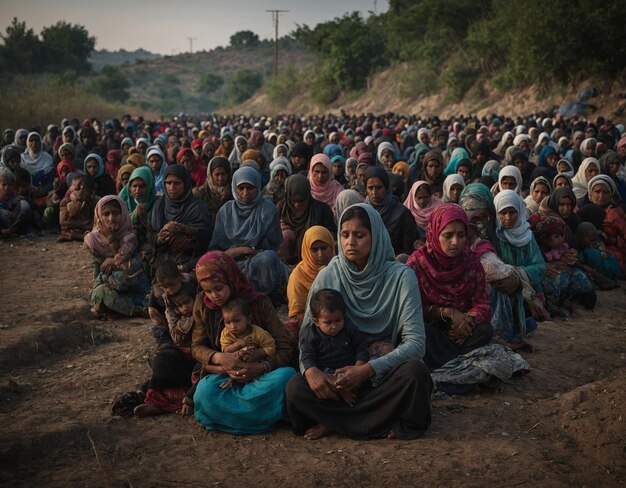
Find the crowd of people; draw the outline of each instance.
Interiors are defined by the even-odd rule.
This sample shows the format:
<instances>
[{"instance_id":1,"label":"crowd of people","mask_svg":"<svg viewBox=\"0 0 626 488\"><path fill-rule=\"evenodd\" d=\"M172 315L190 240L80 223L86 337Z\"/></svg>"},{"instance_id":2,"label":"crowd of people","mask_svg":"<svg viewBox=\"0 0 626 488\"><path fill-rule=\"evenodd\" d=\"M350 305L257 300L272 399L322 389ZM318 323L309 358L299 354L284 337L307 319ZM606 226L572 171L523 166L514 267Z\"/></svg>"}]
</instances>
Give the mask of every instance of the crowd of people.
<instances>
[{"instance_id":1,"label":"crowd of people","mask_svg":"<svg viewBox=\"0 0 626 488\"><path fill-rule=\"evenodd\" d=\"M295 433L312 440L333 433L363 439L420 437L430 426L432 393L459 394L472 390L484 375L455 377L455 367L478 368L477 363L511 360L520 374L530 369L518 353L534 351L528 340L544 320L567 319L576 305L593 310L597 292L618 287L626 271L626 139L623 126L606 119L567 119L542 113L516 119L493 115L487 117L421 118L390 113L382 115L279 116L273 117L217 116L151 121L125 115L121 120L63 120L59 126L3 131L0 167L0 239L54 232L59 242L80 241L94 259L91 311L97 318L120 316L149 318L155 343L151 377L142 388L119 396L112 405L114 413L142 417L167 413L193 415L207 429L247 435L266 432L287 420ZM276 310L286 305L288 320L282 320Z\"/></svg>"}]
</instances>

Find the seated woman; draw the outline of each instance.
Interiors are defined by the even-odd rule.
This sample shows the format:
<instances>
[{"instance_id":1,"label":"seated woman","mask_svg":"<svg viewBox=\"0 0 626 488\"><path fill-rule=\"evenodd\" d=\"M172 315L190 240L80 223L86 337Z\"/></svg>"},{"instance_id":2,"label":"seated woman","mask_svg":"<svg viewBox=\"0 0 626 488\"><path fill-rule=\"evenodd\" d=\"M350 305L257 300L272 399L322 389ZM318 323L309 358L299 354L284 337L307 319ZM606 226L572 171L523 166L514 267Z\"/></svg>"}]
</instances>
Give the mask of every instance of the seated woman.
<instances>
[{"instance_id":1,"label":"seated woman","mask_svg":"<svg viewBox=\"0 0 626 488\"><path fill-rule=\"evenodd\" d=\"M129 211L133 228L138 240L138 249L142 255L150 251L150 247L148 242L148 223L150 219L150 214L154 203L156 199L156 193L153 176L151 170L147 166L143 166L134 170L131 175L126 186L121 190L119 195L126 205Z\"/></svg>"},{"instance_id":2,"label":"seated woman","mask_svg":"<svg viewBox=\"0 0 626 488\"><path fill-rule=\"evenodd\" d=\"M124 203L118 196L111 195L101 198L96 205L93 230L84 236L84 246L94 256L94 282L91 294L92 313L98 317L106 317L108 313L112 312L131 317L135 316L148 317L146 296L150 288L148 280L144 272L137 248L137 239L133 232L129 213Z\"/></svg>"},{"instance_id":3,"label":"seated woman","mask_svg":"<svg viewBox=\"0 0 626 488\"><path fill-rule=\"evenodd\" d=\"M218 211L225 203L233 198L231 191L231 167L229 162L226 158L217 156L211 159L208 164L207 169L206 182L201 186L193 189L193 196L203 201L208 209L212 221L214 222Z\"/></svg>"},{"instance_id":4,"label":"seated woman","mask_svg":"<svg viewBox=\"0 0 626 488\"><path fill-rule=\"evenodd\" d=\"M86 175L80 174L75 175L66 196L60 201L59 219L61 231L57 242L65 242L73 240L82 241L85 234L89 232L93 227L95 209L98 199L94 194L95 186L92 179Z\"/></svg>"},{"instance_id":5,"label":"seated woman","mask_svg":"<svg viewBox=\"0 0 626 488\"><path fill-rule=\"evenodd\" d=\"M523 180L522 175L518 167L513 165L508 165L500 170L497 184L492 189L492 193L495 195L504 190L512 190L519 195L522 195Z\"/></svg>"},{"instance_id":6,"label":"seated woman","mask_svg":"<svg viewBox=\"0 0 626 488\"><path fill-rule=\"evenodd\" d=\"M375 210L379 212L391 239L393 249L397 256L403 254L411 254L415 248L414 245L418 237L418 230L410 211L395 199L392 193L390 185L389 176L386 170L380 167L371 167L366 171L365 180L365 185L368 196L366 200Z\"/></svg>"},{"instance_id":7,"label":"seated woman","mask_svg":"<svg viewBox=\"0 0 626 488\"><path fill-rule=\"evenodd\" d=\"M21 161L20 166L28 171L31 176L31 181L33 189L31 191L32 202L41 212L45 208L48 194L52 190L54 179L56 172L52 156L43 149L41 136L35 131L28 133L26 140L27 148L21 155Z\"/></svg>"},{"instance_id":8,"label":"seated woman","mask_svg":"<svg viewBox=\"0 0 626 488\"><path fill-rule=\"evenodd\" d=\"M441 198L443 193L443 183L446 176L444 173L443 160L442 153L438 150L430 150L425 153L423 158L421 179L427 183L428 183L434 195Z\"/></svg>"},{"instance_id":9,"label":"seated woman","mask_svg":"<svg viewBox=\"0 0 626 488\"><path fill-rule=\"evenodd\" d=\"M567 224L567 241L571 248L574 246L577 227L580 222L580 218L575 214L576 204L576 199L572 190L566 186L560 188L556 188L552 194L544 198L539 206L538 213L542 216L552 216L560 218Z\"/></svg>"},{"instance_id":10,"label":"seated woman","mask_svg":"<svg viewBox=\"0 0 626 488\"><path fill-rule=\"evenodd\" d=\"M312 196L317 200L327 204L335 213L335 203L337 195L345 189L339 182L334 180L332 169L332 165L329 157L324 154L315 154L311 160L308 177L310 183Z\"/></svg>"},{"instance_id":11,"label":"seated woman","mask_svg":"<svg viewBox=\"0 0 626 488\"><path fill-rule=\"evenodd\" d=\"M456 357L489 343L493 335L491 323L492 313L486 288L485 276L479 257L466 246L469 227L469 221L463 209L457 205L448 203L440 206L430 215L426 245L421 247L410 256L407 265L414 270L418 280L426 324L426 352L424 360L429 369L436 369Z\"/></svg>"},{"instance_id":12,"label":"seated woman","mask_svg":"<svg viewBox=\"0 0 626 488\"><path fill-rule=\"evenodd\" d=\"M435 209L443 203L438 197L433 195L430 186L424 181L420 180L415 182L412 186L406 199L403 204L410 212L414 219L417 226L418 234L419 238L424 238L426 234L426 229L430 216Z\"/></svg>"},{"instance_id":13,"label":"seated woman","mask_svg":"<svg viewBox=\"0 0 626 488\"><path fill-rule=\"evenodd\" d=\"M286 367L292 357L292 349L285 329L269 299L254 290L232 257L223 252L212 251L201 257L196 268L196 277L201 289L194 304L191 352L195 360L201 363L204 376L197 384L194 399L196 419L208 430L218 430L235 434L256 434L271 431L283 418L285 385L295 373L294 368ZM276 342L276 351L262 362L246 363L237 358L237 353L221 353L220 336L224 326L221 307L232 298L242 298L251 304L254 323L268 332ZM220 385L228 378L240 386L221 390Z\"/></svg>"},{"instance_id":14,"label":"seated woman","mask_svg":"<svg viewBox=\"0 0 626 488\"><path fill-rule=\"evenodd\" d=\"M363 365L343 367L335 378L314 367L305 370L291 379L286 388L287 410L295 435L306 435L310 440L322 437L332 432L358 439L393 437L401 439L413 439L423 435L430 425L430 396L432 386L428 370L422 361L425 349L425 338L420 297L416 292L418 285L414 273L406 266L396 261L393 248L380 214L367 204L357 204L347 209L341 217L339 236L339 253L317 276L310 290L310 296L322 289L332 289L340 292L346 304L345 318L366 335L369 344L370 360ZM302 327L314 327L308 307ZM339 399L352 398L351 405Z\"/></svg>"},{"instance_id":15,"label":"seated woman","mask_svg":"<svg viewBox=\"0 0 626 488\"><path fill-rule=\"evenodd\" d=\"M464 178L459 174L453 174L446 177L444 181L443 188L443 203L458 203L461 194L466 185Z\"/></svg>"},{"instance_id":16,"label":"seated woman","mask_svg":"<svg viewBox=\"0 0 626 488\"><path fill-rule=\"evenodd\" d=\"M235 260L252 285L260 292L278 300L283 297L289 272L278 257L277 251L282 240L282 235L276 206L261 195L261 174L252 167L243 167L234 172L232 184L233 201L226 202L218 211L213 236L208 249L224 251Z\"/></svg>"},{"instance_id":17,"label":"seated woman","mask_svg":"<svg viewBox=\"0 0 626 488\"><path fill-rule=\"evenodd\" d=\"M193 269L197 260L206 249L211 238L212 224L207 208L201 201L192 195L192 186L190 176L186 169L178 164L167 166L164 176L166 193L154 203L148 225L146 250L153 269L163 260L168 259L173 261L180 266L182 271L187 272Z\"/></svg>"},{"instance_id":18,"label":"seated woman","mask_svg":"<svg viewBox=\"0 0 626 488\"><path fill-rule=\"evenodd\" d=\"M243 154L248 148L248 144L247 140L244 136L240 135L235 138L234 147L228 159L231 166L232 172L236 171L240 166L243 161Z\"/></svg>"},{"instance_id":19,"label":"seated woman","mask_svg":"<svg viewBox=\"0 0 626 488\"><path fill-rule=\"evenodd\" d=\"M291 166L287 158L282 156L280 156L273 160L269 167L270 171L270 179L268 183L262 190L262 195L276 205L285 198L285 181L291 174Z\"/></svg>"},{"instance_id":20,"label":"seated woman","mask_svg":"<svg viewBox=\"0 0 626 488\"><path fill-rule=\"evenodd\" d=\"M558 173L552 181L552 186L555 190L562 187L567 187L573 190L573 183L571 177L564 173Z\"/></svg>"},{"instance_id":21,"label":"seated woman","mask_svg":"<svg viewBox=\"0 0 626 488\"><path fill-rule=\"evenodd\" d=\"M522 198L514 190L503 190L495 196L494 203L497 217L496 224L496 240L495 245L498 255L504 263L515 267L516 274L524 284L524 301L518 301L514 295L509 303L511 309L507 316L519 318L521 320L502 320L494 324L494 331L503 340L514 347L523 344L525 336L536 329L535 318L546 318L545 310L540 309L534 298L537 292L541 290L540 285L541 280L546 270L545 262L534 238L528 222L529 214ZM528 315L523 311L526 303L531 313Z\"/></svg>"},{"instance_id":22,"label":"seated woman","mask_svg":"<svg viewBox=\"0 0 626 488\"><path fill-rule=\"evenodd\" d=\"M168 167L165 157L161 149L157 146L152 146L147 149L145 159L145 163L151 170L155 181L156 195L159 196L164 195L165 191L165 173ZM131 158L130 156L128 161L132 164Z\"/></svg>"},{"instance_id":23,"label":"seated woman","mask_svg":"<svg viewBox=\"0 0 626 488\"><path fill-rule=\"evenodd\" d=\"M543 200L551 194L552 190L549 180L543 176L537 176L532 182L530 186L530 191L528 195L524 200L528 209L531 214L539 212L539 206Z\"/></svg>"},{"instance_id":24,"label":"seated woman","mask_svg":"<svg viewBox=\"0 0 626 488\"><path fill-rule=\"evenodd\" d=\"M105 166L103 160L98 154L93 153L87 155L84 161L85 172L93 179L96 187L95 192L96 196L100 198L109 195L113 195L117 194L114 180L111 177L105 170Z\"/></svg>"},{"instance_id":25,"label":"seated woman","mask_svg":"<svg viewBox=\"0 0 626 488\"><path fill-rule=\"evenodd\" d=\"M302 260L291 272L287 288L288 306L288 316L294 323L290 330L297 339L298 331L303 318L309 290L315 278L321 269L328 264L335 254L335 244L331 233L322 226L314 225L305 232L302 244Z\"/></svg>"},{"instance_id":26,"label":"seated woman","mask_svg":"<svg viewBox=\"0 0 626 488\"><path fill-rule=\"evenodd\" d=\"M311 187L308 179L300 174L289 176L285 183L285 199L278 205L283 241L280 245L278 253L282 261L291 264L300 260L303 237L308 228L317 225L324 227L334 235L337 229L332 211L330 206L313 198L311 194Z\"/></svg>"},{"instance_id":27,"label":"seated woman","mask_svg":"<svg viewBox=\"0 0 626 488\"><path fill-rule=\"evenodd\" d=\"M600 174L601 172L600 162L594 157L587 157L582 162L576 173L572 179L574 193L577 199L577 203L580 209L585 203L585 197L587 197L588 189L588 185L592 178Z\"/></svg>"}]
</instances>

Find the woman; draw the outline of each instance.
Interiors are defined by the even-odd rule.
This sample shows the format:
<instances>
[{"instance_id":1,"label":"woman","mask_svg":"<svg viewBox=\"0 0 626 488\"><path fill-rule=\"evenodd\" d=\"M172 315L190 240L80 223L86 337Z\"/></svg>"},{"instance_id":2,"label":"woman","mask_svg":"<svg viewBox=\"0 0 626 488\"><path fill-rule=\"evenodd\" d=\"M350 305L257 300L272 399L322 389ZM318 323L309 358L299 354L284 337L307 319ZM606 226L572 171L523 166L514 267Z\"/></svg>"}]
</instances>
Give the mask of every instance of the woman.
<instances>
[{"instance_id":1,"label":"woman","mask_svg":"<svg viewBox=\"0 0 626 488\"><path fill-rule=\"evenodd\" d=\"M533 180L530 186L530 193L524 200L525 203L530 213L533 214L539 212L539 206L543 200L545 198L551 194L552 189L549 180L543 176L539 176Z\"/></svg>"},{"instance_id":2,"label":"woman","mask_svg":"<svg viewBox=\"0 0 626 488\"><path fill-rule=\"evenodd\" d=\"M198 382L194 397L196 419L208 430L219 430L235 434L257 434L272 430L283 417L285 385L296 372L287 366L292 356L292 349L284 327L269 299L254 290L232 257L223 252L212 251L201 257L196 267L196 277L201 289L194 304L191 354L202 366L204 377ZM276 342L276 352L262 362L244 363L237 358L236 353L222 353L220 345L220 334L225 326L220 309L230 298L242 298L251 303L253 323L269 332ZM229 378L240 386L221 390L220 385Z\"/></svg>"},{"instance_id":3,"label":"woman","mask_svg":"<svg viewBox=\"0 0 626 488\"><path fill-rule=\"evenodd\" d=\"M227 201L232 200L231 185L231 164L225 157L216 156L211 159L207 167L206 180L205 184L199 187L193 189L193 196L203 201L207 208L213 222L215 221L218 211Z\"/></svg>"},{"instance_id":4,"label":"woman","mask_svg":"<svg viewBox=\"0 0 626 488\"><path fill-rule=\"evenodd\" d=\"M446 177L444 181L443 188L443 203L458 203L461 194L466 185L464 178L459 174L453 174Z\"/></svg>"},{"instance_id":5,"label":"woman","mask_svg":"<svg viewBox=\"0 0 626 488\"><path fill-rule=\"evenodd\" d=\"M485 276L479 257L466 247L469 224L467 216L461 207L455 204L448 203L440 206L431 214L426 235L426 245L421 247L410 256L407 265L414 270L418 281L426 323L426 337L427 343L424 361L430 369L436 369L460 355L464 354L489 343L493 335L491 323L492 313L486 288Z\"/></svg>"},{"instance_id":6,"label":"woman","mask_svg":"<svg viewBox=\"0 0 626 488\"><path fill-rule=\"evenodd\" d=\"M211 239L212 227L211 219L207 209L203 202L192 196L192 184L188 171L182 166L176 164L168 166L164 174L165 194L154 203L149 221L147 237L148 241L149 258L153 260L151 268L155 269L162 260L169 259L178 264L185 273L192 270L198 257L206 250Z\"/></svg>"},{"instance_id":7,"label":"woman","mask_svg":"<svg viewBox=\"0 0 626 488\"><path fill-rule=\"evenodd\" d=\"M433 196L430 186L424 181L419 180L413 184L403 205L409 210L415 221L418 229L418 233L420 237L425 237L426 233L426 229L430 216L435 209L443 203L438 197Z\"/></svg>"},{"instance_id":8,"label":"woman","mask_svg":"<svg viewBox=\"0 0 626 488\"><path fill-rule=\"evenodd\" d=\"M87 155L84 160L84 165L86 173L94 180L96 187L95 195L99 197L103 197L109 195L113 195L117 194L114 180L111 177L105 170L104 160L97 154L93 153Z\"/></svg>"},{"instance_id":9,"label":"woman","mask_svg":"<svg viewBox=\"0 0 626 488\"><path fill-rule=\"evenodd\" d=\"M260 292L278 300L283 294L287 281L287 270L278 257L277 251L282 240L279 218L275 205L261 196L261 175L253 167L242 167L233 174L232 189L234 200L225 203L218 211L213 236L208 249L224 251L235 260L252 285Z\"/></svg>"},{"instance_id":10,"label":"woman","mask_svg":"<svg viewBox=\"0 0 626 488\"><path fill-rule=\"evenodd\" d=\"M339 254L317 275L309 294L328 288L339 291L344 298L346 309L345 318L367 335L371 359L363 365L343 367L337 379L315 368L310 368L290 380L286 390L287 411L295 434L317 439L332 432L359 439L393 437L401 439L413 439L423 435L430 425L430 401L431 383L427 369L422 360L425 348L425 339L420 298L415 292L418 285L414 274L409 268L395 260L394 251L380 215L368 204L357 204L347 209L341 217L338 238L340 242ZM354 401L352 406L339 400L338 390L344 396L352 394ZM313 327L308 306L302 327Z\"/></svg>"},{"instance_id":11,"label":"woman","mask_svg":"<svg viewBox=\"0 0 626 488\"><path fill-rule=\"evenodd\" d=\"M395 252L397 256L404 254L410 255L413 251L415 242L418 238L418 230L410 211L395 199L390 184L389 175L386 170L381 167L374 166L367 169L365 177L365 184L367 195L366 202L379 212L390 237Z\"/></svg>"},{"instance_id":12,"label":"woman","mask_svg":"<svg viewBox=\"0 0 626 488\"><path fill-rule=\"evenodd\" d=\"M576 204L576 199L572 190L567 187L556 188L550 196L544 198L539 206L538 213L542 216L554 216L562 219L567 224L568 230L568 242L572 247L575 242L574 235L575 237L580 218L575 214Z\"/></svg>"},{"instance_id":13,"label":"woman","mask_svg":"<svg viewBox=\"0 0 626 488\"><path fill-rule=\"evenodd\" d=\"M334 235L337 228L332 210L328 205L313 198L311 194L311 188L308 179L300 174L296 174L289 177L285 183L285 199L278 207L283 240L279 249L279 256L285 263L291 263L299 261L303 237L306 231L311 227L317 225L325 227Z\"/></svg>"},{"instance_id":14,"label":"woman","mask_svg":"<svg viewBox=\"0 0 626 488\"><path fill-rule=\"evenodd\" d=\"M444 174L443 161L441 154L438 150L429 150L424 156L422 170L422 180L429 184L430 187L433 194L439 198L441 198L443 191L443 181L447 175Z\"/></svg>"},{"instance_id":15,"label":"woman","mask_svg":"<svg viewBox=\"0 0 626 488\"><path fill-rule=\"evenodd\" d=\"M626 182L618 176L622 167L622 163L618 154L613 151L607 151L599 160L602 169L602 173L610 177L614 182L623 206L626 201Z\"/></svg>"},{"instance_id":16,"label":"woman","mask_svg":"<svg viewBox=\"0 0 626 488\"><path fill-rule=\"evenodd\" d=\"M499 172L498 183L492 190L494 195L503 190L514 190L518 195L522 196L523 180L522 175L518 167L513 165L507 165Z\"/></svg>"},{"instance_id":17,"label":"woman","mask_svg":"<svg viewBox=\"0 0 626 488\"><path fill-rule=\"evenodd\" d=\"M33 198L33 203L39 208L43 210L45 207L48 194L52 189L56 172L52 156L43 150L42 145L42 137L35 131L28 133L26 140L26 149L21 155L21 161L20 166L30 172L32 185L35 189L31 194Z\"/></svg>"},{"instance_id":18,"label":"woman","mask_svg":"<svg viewBox=\"0 0 626 488\"><path fill-rule=\"evenodd\" d=\"M140 252L146 251L148 225L152 208L156 198L156 191L153 176L151 170L147 166L143 166L134 170L131 175L126 186L120 191L119 196L126 205L129 211L133 228L138 240Z\"/></svg>"},{"instance_id":19,"label":"woman","mask_svg":"<svg viewBox=\"0 0 626 488\"><path fill-rule=\"evenodd\" d=\"M562 187L566 187L572 189L573 189L573 183L571 177L565 173L558 173L552 181L552 186L555 190Z\"/></svg>"},{"instance_id":20,"label":"woman","mask_svg":"<svg viewBox=\"0 0 626 488\"><path fill-rule=\"evenodd\" d=\"M591 157L587 157L582 162L576 173L572 179L573 185L574 185L573 190L578 202L579 207L583 206L585 202L584 200L587 195L588 189L588 184L591 179L601 173L601 169L598 159Z\"/></svg>"},{"instance_id":21,"label":"woman","mask_svg":"<svg viewBox=\"0 0 626 488\"><path fill-rule=\"evenodd\" d=\"M186 168L190 175L194 188L202 187L206 181L207 177L207 169L202 158L195 158L192 150L188 148L183 148L176 154L176 163Z\"/></svg>"},{"instance_id":22,"label":"woman","mask_svg":"<svg viewBox=\"0 0 626 488\"><path fill-rule=\"evenodd\" d=\"M118 172L116 180L116 189L119 193L126 185L130 176L136 167L131 164L126 164L121 166Z\"/></svg>"},{"instance_id":23,"label":"woman","mask_svg":"<svg viewBox=\"0 0 626 488\"><path fill-rule=\"evenodd\" d=\"M462 160L469 160L470 154L464 147L459 147L454 149L451 155L450 160L444 171L444 175L447 176L453 174L457 174L458 168L458 163Z\"/></svg>"},{"instance_id":24,"label":"woman","mask_svg":"<svg viewBox=\"0 0 626 488\"><path fill-rule=\"evenodd\" d=\"M145 158L146 164L151 170L155 181L156 195L161 197L165 192L165 184L164 180L166 171L168 168L163 151L157 146L151 146L147 151ZM139 142L137 146L139 148Z\"/></svg>"},{"instance_id":25,"label":"woman","mask_svg":"<svg viewBox=\"0 0 626 488\"><path fill-rule=\"evenodd\" d=\"M99 317L106 317L110 311L131 317L136 316L147 317L147 305L146 296L149 291L150 286L137 251L137 239L133 231L129 213L123 201L117 195L108 195L99 200L95 209L93 230L84 236L84 247L94 255L94 285L91 295L92 313Z\"/></svg>"},{"instance_id":26,"label":"woman","mask_svg":"<svg viewBox=\"0 0 626 488\"><path fill-rule=\"evenodd\" d=\"M279 156L270 163L270 179L268 183L262 190L262 195L276 205L285 198L285 181L291 174L291 166L287 158L282 156Z\"/></svg>"},{"instance_id":27,"label":"woman","mask_svg":"<svg viewBox=\"0 0 626 488\"><path fill-rule=\"evenodd\" d=\"M344 189L340 183L334 180L332 170L332 165L330 159L325 154L316 154L311 160L308 177L311 187L311 191L313 198L327 204L335 213L335 203L337 195Z\"/></svg>"}]
</instances>

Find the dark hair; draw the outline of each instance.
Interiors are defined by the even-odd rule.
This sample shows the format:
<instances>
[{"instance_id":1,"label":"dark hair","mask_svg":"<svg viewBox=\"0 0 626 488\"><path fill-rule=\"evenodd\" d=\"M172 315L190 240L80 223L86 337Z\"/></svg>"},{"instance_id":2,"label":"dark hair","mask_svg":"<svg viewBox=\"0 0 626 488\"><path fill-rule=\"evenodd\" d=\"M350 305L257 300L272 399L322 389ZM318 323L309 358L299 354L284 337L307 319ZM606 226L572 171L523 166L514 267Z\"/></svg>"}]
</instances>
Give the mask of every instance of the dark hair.
<instances>
[{"instance_id":1,"label":"dark hair","mask_svg":"<svg viewBox=\"0 0 626 488\"><path fill-rule=\"evenodd\" d=\"M311 315L315 318L318 318L321 312L325 310L329 312L341 311L344 315L346 307L342 296L338 291L331 289L323 289L318 291L311 297L310 304Z\"/></svg>"},{"instance_id":2,"label":"dark hair","mask_svg":"<svg viewBox=\"0 0 626 488\"><path fill-rule=\"evenodd\" d=\"M352 206L345 210L342 216L341 224L354 219L358 219L362 225L366 228L371 232L371 223L367 212L364 208L357 206Z\"/></svg>"},{"instance_id":3,"label":"dark hair","mask_svg":"<svg viewBox=\"0 0 626 488\"><path fill-rule=\"evenodd\" d=\"M83 181L82 182L85 187L88 191L93 193L95 190L95 182L93 178L86 174L82 173L78 173L73 177L72 182L73 185L74 181L79 182Z\"/></svg>"},{"instance_id":4,"label":"dark hair","mask_svg":"<svg viewBox=\"0 0 626 488\"><path fill-rule=\"evenodd\" d=\"M177 266L174 262L170 260L166 260L159 264L156 270L155 275L155 279L159 282L176 279L180 277L181 273Z\"/></svg>"},{"instance_id":5,"label":"dark hair","mask_svg":"<svg viewBox=\"0 0 626 488\"><path fill-rule=\"evenodd\" d=\"M170 297L175 304L177 303L179 298L183 297L188 297L194 299L196 295L197 289L197 284L195 280L190 280L184 283L176 294Z\"/></svg>"},{"instance_id":6,"label":"dark hair","mask_svg":"<svg viewBox=\"0 0 626 488\"><path fill-rule=\"evenodd\" d=\"M15 179L15 183L18 185L23 185L27 184L30 185L32 181L31 176L29 171L23 168L19 167L14 170Z\"/></svg>"},{"instance_id":7,"label":"dark hair","mask_svg":"<svg viewBox=\"0 0 626 488\"><path fill-rule=\"evenodd\" d=\"M250 317L252 316L252 311L249 302L241 298L237 297L231 299L225 304L221 307L222 313L227 312L231 312L237 309L239 309L245 316Z\"/></svg>"}]
</instances>

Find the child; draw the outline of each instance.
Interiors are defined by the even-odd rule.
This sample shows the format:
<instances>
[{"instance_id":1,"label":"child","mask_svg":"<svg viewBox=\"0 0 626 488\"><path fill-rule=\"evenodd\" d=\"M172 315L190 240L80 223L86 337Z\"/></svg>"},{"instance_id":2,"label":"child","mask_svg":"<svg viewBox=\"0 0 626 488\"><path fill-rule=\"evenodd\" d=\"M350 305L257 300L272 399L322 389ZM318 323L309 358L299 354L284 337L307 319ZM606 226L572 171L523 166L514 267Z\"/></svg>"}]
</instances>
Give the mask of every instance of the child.
<instances>
[{"instance_id":1,"label":"child","mask_svg":"<svg viewBox=\"0 0 626 488\"><path fill-rule=\"evenodd\" d=\"M602 290L607 290L616 288L620 285L614 281L621 277L619 264L614 255L607 251L604 243L601 238L601 233L592 222L582 222L577 229L577 239L580 251L580 260L585 271L590 272L594 283Z\"/></svg>"},{"instance_id":2,"label":"child","mask_svg":"<svg viewBox=\"0 0 626 488\"><path fill-rule=\"evenodd\" d=\"M27 232L31 223L32 213L31 208L28 202L16 192L16 179L14 174L7 168L0 170L0 237L7 237L18 233L22 234Z\"/></svg>"},{"instance_id":3,"label":"child","mask_svg":"<svg viewBox=\"0 0 626 488\"><path fill-rule=\"evenodd\" d=\"M338 291L330 289L322 289L314 294L310 300L310 309L313 321L308 327L303 327L300 339L300 361L303 372L310 368L316 368L332 376L334 381L342 374L338 369L350 365L362 365L369 359L367 339L363 333L349 322L345 321L345 304L341 295ZM346 392L336 391L350 405L354 405L354 392Z\"/></svg>"},{"instance_id":4,"label":"child","mask_svg":"<svg viewBox=\"0 0 626 488\"><path fill-rule=\"evenodd\" d=\"M60 203L60 219L61 232L57 242L67 242L73 240L82 241L85 234L89 232L93 226L95 208L98 200L94 193L95 187L92 179L85 175L81 174L77 174L73 179L70 187L66 195Z\"/></svg>"},{"instance_id":5,"label":"child","mask_svg":"<svg viewBox=\"0 0 626 488\"><path fill-rule=\"evenodd\" d=\"M536 225L534 233L547 265L545 274L541 281L546 300L547 309L552 317L567 318L566 314L562 309L566 300L575 298L588 309L593 309L596 301L596 294L589 279L582 269L576 266L578 262L578 252L574 249L570 249L566 241L567 231L565 222L558 217L544 216Z\"/></svg>"},{"instance_id":6,"label":"child","mask_svg":"<svg viewBox=\"0 0 626 488\"><path fill-rule=\"evenodd\" d=\"M221 307L222 315L225 324L220 337L221 348L223 353L236 353L238 359L248 363L260 361L275 353L276 345L272 336L265 330L251 323L252 315L249 303L241 298L234 298ZM230 379L219 386L224 389L232 386L234 382Z\"/></svg>"},{"instance_id":7,"label":"child","mask_svg":"<svg viewBox=\"0 0 626 488\"><path fill-rule=\"evenodd\" d=\"M66 178L70 173L75 172L75 168L70 160L62 160L57 166L57 172L58 178L55 178L52 191L48 195L46 206L43 216L43 218L50 228L58 227L59 221L60 203L65 196L69 188L68 187Z\"/></svg>"}]
</instances>

